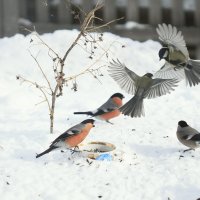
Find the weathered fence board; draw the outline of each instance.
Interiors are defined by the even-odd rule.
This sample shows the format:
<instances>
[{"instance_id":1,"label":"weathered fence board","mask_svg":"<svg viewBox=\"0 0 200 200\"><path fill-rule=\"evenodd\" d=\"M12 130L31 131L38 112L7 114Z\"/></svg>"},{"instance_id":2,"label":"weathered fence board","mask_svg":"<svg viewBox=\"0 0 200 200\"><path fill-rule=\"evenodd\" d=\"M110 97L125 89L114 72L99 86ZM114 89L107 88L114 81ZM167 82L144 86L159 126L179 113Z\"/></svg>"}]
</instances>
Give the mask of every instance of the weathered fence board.
<instances>
[{"instance_id":1,"label":"weathered fence board","mask_svg":"<svg viewBox=\"0 0 200 200\"><path fill-rule=\"evenodd\" d=\"M139 0L127 0L127 6L126 10L127 16L127 21L134 21L138 22L139 20Z\"/></svg>"},{"instance_id":2,"label":"weathered fence board","mask_svg":"<svg viewBox=\"0 0 200 200\"><path fill-rule=\"evenodd\" d=\"M133 39L133 40L146 41L147 39L158 40L158 36L154 27L150 27L150 26L144 29L138 28L136 28L129 30L124 31L124 29L113 29L111 30L112 32L117 34L121 36L127 37ZM186 41L188 41L187 45L195 46L198 44L200 44L200 39L199 37L200 33L200 29L198 28L191 27L189 28L184 27L178 29L180 30L184 33L184 37Z\"/></svg>"},{"instance_id":3,"label":"weathered fence board","mask_svg":"<svg viewBox=\"0 0 200 200\"><path fill-rule=\"evenodd\" d=\"M72 24L72 19L71 10L71 6L64 1L61 1L59 5L58 6L58 20L61 24L64 23L68 25L68 24Z\"/></svg>"},{"instance_id":4,"label":"weathered fence board","mask_svg":"<svg viewBox=\"0 0 200 200\"><path fill-rule=\"evenodd\" d=\"M123 8L119 8L116 0L102 0L104 7L98 12L99 16L105 21L102 23L108 22L120 17L125 17L122 23L129 21L134 21L140 23L145 22L152 26L142 29L133 28L132 30L119 29L115 26L118 21L114 23L110 31L119 35L129 37L133 39L143 41L149 38L156 39L157 41L157 36L155 29L158 23L169 21L174 25L178 26L178 29L182 30L185 38L188 45L196 46L197 52L200 52L200 0L195 0L194 10L189 11L192 16L188 18L188 12L184 10L184 0L171 0L171 5L167 9L162 6L163 0L148 0L148 7L143 7L140 0L126 0ZM72 13L77 12L77 7L81 8L82 12L79 15L81 21L85 15L84 12L87 12L94 7L97 0L78 0L78 5L74 6L68 4L66 0L53 1L47 0L0 0L0 37L13 35L18 32L24 33L23 29L18 29L22 25L26 27L26 20L31 21L39 33L52 32L59 29L67 29L78 28L79 19L75 19ZM25 19L24 24L19 22L19 18ZM29 30L32 26L27 24ZM100 23L100 20L94 21ZM191 18L193 21L190 23Z\"/></svg>"},{"instance_id":5,"label":"weathered fence board","mask_svg":"<svg viewBox=\"0 0 200 200\"><path fill-rule=\"evenodd\" d=\"M159 0L150 0L149 11L150 11L149 14L149 23L153 25L157 25L157 24L161 23L162 16L161 15L161 1Z\"/></svg>"},{"instance_id":6,"label":"weathered fence board","mask_svg":"<svg viewBox=\"0 0 200 200\"><path fill-rule=\"evenodd\" d=\"M0 37L3 37L4 36L3 31L3 1L0 0Z\"/></svg>"},{"instance_id":7,"label":"weathered fence board","mask_svg":"<svg viewBox=\"0 0 200 200\"><path fill-rule=\"evenodd\" d=\"M19 11L19 13L21 18L27 18L27 11L26 7L27 3L26 0L17 0L18 2L19 7L18 5Z\"/></svg>"},{"instance_id":8,"label":"weathered fence board","mask_svg":"<svg viewBox=\"0 0 200 200\"><path fill-rule=\"evenodd\" d=\"M2 22L1 26L3 30L3 35L10 36L14 34L12 33L17 33L18 31L18 26L19 12L18 5L19 7L18 1L14 0L1 0L1 4L3 7L1 11L2 13Z\"/></svg>"},{"instance_id":9,"label":"weathered fence board","mask_svg":"<svg viewBox=\"0 0 200 200\"><path fill-rule=\"evenodd\" d=\"M200 0L196 0L195 3L196 10L195 11L195 16L196 26L200 27Z\"/></svg>"},{"instance_id":10,"label":"weathered fence board","mask_svg":"<svg viewBox=\"0 0 200 200\"><path fill-rule=\"evenodd\" d=\"M93 0L82 0L82 9L84 13L85 11L85 14L93 8Z\"/></svg>"},{"instance_id":11,"label":"weathered fence board","mask_svg":"<svg viewBox=\"0 0 200 200\"><path fill-rule=\"evenodd\" d=\"M82 2L81 9L82 7L81 16L82 21L83 20L88 12L93 8L93 0L82 0Z\"/></svg>"},{"instance_id":12,"label":"weathered fence board","mask_svg":"<svg viewBox=\"0 0 200 200\"><path fill-rule=\"evenodd\" d=\"M46 23L55 22L51 25L55 27L58 26L54 23L57 23L61 25L65 23L67 27L68 26L73 26L74 21L72 18L72 11L70 5L64 0L57 1L57 4L52 5L56 7L56 12L57 16L55 16L54 21L51 21L51 14L49 9L50 5L50 1L32 0L31 1L25 0L0 0L1 9L0 12L1 17L0 22L0 35L11 35L17 32L18 26L17 28L18 17L27 19L32 20L33 23ZM148 23L154 26L162 22L163 13L162 12L162 0L149 0L149 7L147 8L148 14ZM183 5L184 0L171 0L171 4L170 8L171 10L171 14L172 24L179 26L185 26L185 19ZM140 23L139 18L141 9L140 0L126 0L125 22L128 21L135 21ZM103 19L108 22L119 17L117 14L117 7L116 0L104 0L105 5L103 8ZM195 20L193 24L198 27L200 27L200 0L195 0L194 20ZM93 0L80 0L78 5L86 12L91 9L94 5L95 1ZM30 6L34 7L31 12L34 16L30 16ZM84 13L81 17L83 18Z\"/></svg>"},{"instance_id":13,"label":"weathered fence board","mask_svg":"<svg viewBox=\"0 0 200 200\"><path fill-rule=\"evenodd\" d=\"M49 8L44 2L36 0L35 2L36 4L36 21L42 22L46 22L46 24L49 20L49 10L48 10Z\"/></svg>"},{"instance_id":14,"label":"weathered fence board","mask_svg":"<svg viewBox=\"0 0 200 200\"><path fill-rule=\"evenodd\" d=\"M180 26L184 25L184 15L183 4L183 0L173 0L171 1L172 17L172 23L175 25Z\"/></svg>"},{"instance_id":15,"label":"weathered fence board","mask_svg":"<svg viewBox=\"0 0 200 200\"><path fill-rule=\"evenodd\" d=\"M113 20L117 18L116 9L116 5L115 0L106 0L105 2L105 6L103 7L104 11L104 18L105 22L108 22Z\"/></svg>"}]
</instances>

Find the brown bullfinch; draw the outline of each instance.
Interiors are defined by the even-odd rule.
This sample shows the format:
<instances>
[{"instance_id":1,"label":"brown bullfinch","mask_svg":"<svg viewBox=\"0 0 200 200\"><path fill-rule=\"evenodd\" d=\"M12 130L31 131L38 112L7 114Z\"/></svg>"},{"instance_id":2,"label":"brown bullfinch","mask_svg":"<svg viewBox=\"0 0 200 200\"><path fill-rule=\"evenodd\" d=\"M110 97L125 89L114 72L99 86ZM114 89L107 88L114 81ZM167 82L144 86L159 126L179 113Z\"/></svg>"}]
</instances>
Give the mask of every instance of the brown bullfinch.
<instances>
[{"instance_id":1,"label":"brown bullfinch","mask_svg":"<svg viewBox=\"0 0 200 200\"><path fill-rule=\"evenodd\" d=\"M164 95L168 93L172 90L174 90L173 87L176 87L176 83L179 81L175 79L152 79L153 75L151 73L147 73L141 77L137 75L137 74L130 70L123 64L118 60L116 61L112 60L114 61L110 63L112 65L109 68L110 76L118 83L120 87L126 91L127 93L132 94L135 96L127 102L127 103L118 109L125 115L127 115L133 117L139 117L144 116L143 99L146 98L153 98Z\"/></svg>"},{"instance_id":2,"label":"brown bullfinch","mask_svg":"<svg viewBox=\"0 0 200 200\"><path fill-rule=\"evenodd\" d=\"M185 121L179 121L178 124L178 126L176 134L179 141L184 145L190 148L186 150L183 152L190 150L196 149L196 148L200 147L200 133L196 130L188 125Z\"/></svg>"},{"instance_id":3,"label":"brown bullfinch","mask_svg":"<svg viewBox=\"0 0 200 200\"><path fill-rule=\"evenodd\" d=\"M92 127L93 129L94 125L94 121L96 120L91 119L87 119L69 129L62 134L52 142L48 149L41 153L36 155L36 159L37 158L52 151L52 150L56 150L64 148L69 149L73 147L75 147L83 141L89 133Z\"/></svg>"},{"instance_id":4,"label":"brown bullfinch","mask_svg":"<svg viewBox=\"0 0 200 200\"><path fill-rule=\"evenodd\" d=\"M181 31L177 31L177 28L173 26L170 23L169 25L163 24L161 25L159 24L157 29L156 30L158 34L159 38L164 44L162 48L160 49L159 54L160 60L163 59L165 60L165 63L157 73L155 73L155 76L159 78L172 78L176 77L180 79L184 78L185 76L186 80L186 83L190 86L194 86L200 83L200 60L193 60L189 58L189 53L187 49L186 44Z\"/></svg>"},{"instance_id":5,"label":"brown bullfinch","mask_svg":"<svg viewBox=\"0 0 200 200\"><path fill-rule=\"evenodd\" d=\"M115 93L102 105L96 110L95 111L79 112L74 112L74 114L86 114L101 120L103 120L110 123L109 120L120 115L119 107L121 107L123 103L122 104L122 99L125 97L120 93Z\"/></svg>"}]
</instances>

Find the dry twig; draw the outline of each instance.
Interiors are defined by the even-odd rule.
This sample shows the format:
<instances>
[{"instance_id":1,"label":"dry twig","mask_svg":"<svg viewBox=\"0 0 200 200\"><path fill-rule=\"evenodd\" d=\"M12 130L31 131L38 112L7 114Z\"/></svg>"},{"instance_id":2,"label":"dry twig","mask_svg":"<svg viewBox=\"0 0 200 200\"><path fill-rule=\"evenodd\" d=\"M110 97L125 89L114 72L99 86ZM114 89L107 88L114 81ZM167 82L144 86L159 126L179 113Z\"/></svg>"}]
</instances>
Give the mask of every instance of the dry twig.
<instances>
[{"instance_id":1,"label":"dry twig","mask_svg":"<svg viewBox=\"0 0 200 200\"><path fill-rule=\"evenodd\" d=\"M24 78L21 76L17 76L17 79L21 80L21 82L26 82L30 84L35 86L39 89L45 99L39 103L46 102L48 106L50 118L50 133L53 133L54 121L54 116L56 103L56 99L61 96L62 96L63 92L63 86L69 82L67 81L75 80L72 89L77 92L77 87L76 78L86 73L90 73L93 77L98 79L94 72L98 70L103 66L98 67L97 69L91 68L104 57L102 56L108 56L108 52L112 44L111 44L109 48L105 50L99 43L103 40L103 33L96 39L90 32L97 31L108 26L117 20L113 20L107 23L97 26L94 25L94 20L97 19L101 21L103 20L95 16L95 12L104 6L97 4L94 9L89 12L85 14L85 17L80 27L80 31L76 38L70 46L66 51L63 57L60 57L58 53L45 42L39 35L35 30L32 34L38 39L39 43L45 46L48 50L48 54L51 58L53 62L53 71L55 78L54 88L53 84L44 72L43 68L40 64L35 56L30 52L30 53L42 75L47 84L47 87L42 86L35 82ZM93 63L81 72L75 75L67 78L63 71L64 69L66 59L72 50L76 45L81 46L86 52L90 53L89 59L93 59L94 51L93 49L100 48L103 52ZM86 48L83 48L79 42L83 41L84 38ZM91 44L90 51L87 50L87 43ZM32 44L33 40L31 40L31 45ZM82 10L79 8L80 12Z\"/></svg>"}]
</instances>

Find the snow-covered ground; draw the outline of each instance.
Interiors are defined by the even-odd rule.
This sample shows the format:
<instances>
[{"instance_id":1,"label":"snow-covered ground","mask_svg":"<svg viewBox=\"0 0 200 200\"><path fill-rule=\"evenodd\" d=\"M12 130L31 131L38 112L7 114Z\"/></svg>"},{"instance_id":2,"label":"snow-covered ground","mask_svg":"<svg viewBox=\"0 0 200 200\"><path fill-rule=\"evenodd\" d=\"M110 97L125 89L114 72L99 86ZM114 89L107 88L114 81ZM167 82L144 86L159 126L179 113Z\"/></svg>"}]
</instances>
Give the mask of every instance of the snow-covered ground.
<instances>
[{"instance_id":1,"label":"snow-covered ground","mask_svg":"<svg viewBox=\"0 0 200 200\"><path fill-rule=\"evenodd\" d=\"M32 45L30 36L15 35L14 37L0 39L0 162L0 200L26 200L30 199L37 200L62 200L66 199L81 200L95 199L116 200L195 200L200 197L200 150L186 153L180 160L181 151L186 148L180 144L176 137L177 122L183 120L200 131L200 114L199 110L200 104L200 86L189 88L183 80L173 93L165 96L150 100L145 100L145 118L130 118L122 115L112 120L113 125L97 120L96 124L84 142L97 141L103 141L112 143L117 147L113 161L92 161L90 165L85 157L79 153L71 155L69 151L63 152L55 151L37 159L35 155L46 149L52 140L67 129L87 118L87 116L74 116L73 111L86 111L95 109L103 103L115 92L121 92L126 96L124 103L132 97L119 88L115 81L108 75L106 67L101 68L102 77L97 74L98 80L93 78L91 74L86 74L77 78L78 92L71 91L72 83L64 89L64 96L57 100L55 128L55 134L49 134L49 118L46 103L35 105L43 100L38 90L34 87L26 83L21 84L16 79L16 75L20 74L31 80L40 82L41 76L34 60L30 55L29 50L35 56L46 71L48 75L52 76L52 61L49 57L46 49L41 45ZM112 44L108 53L108 59L105 55L95 66L106 66L110 60L117 58L138 74L142 75L147 72L154 73L161 65L157 54L161 45L157 42L150 40L142 43L108 33L105 33L100 47L107 49ZM88 54L78 45L71 53L66 62L65 75L77 74L88 66L101 54L101 50L96 51L96 57L92 60L88 58ZM77 30L71 31L57 31L52 34L42 34L42 39L62 56L78 33Z\"/></svg>"}]
</instances>

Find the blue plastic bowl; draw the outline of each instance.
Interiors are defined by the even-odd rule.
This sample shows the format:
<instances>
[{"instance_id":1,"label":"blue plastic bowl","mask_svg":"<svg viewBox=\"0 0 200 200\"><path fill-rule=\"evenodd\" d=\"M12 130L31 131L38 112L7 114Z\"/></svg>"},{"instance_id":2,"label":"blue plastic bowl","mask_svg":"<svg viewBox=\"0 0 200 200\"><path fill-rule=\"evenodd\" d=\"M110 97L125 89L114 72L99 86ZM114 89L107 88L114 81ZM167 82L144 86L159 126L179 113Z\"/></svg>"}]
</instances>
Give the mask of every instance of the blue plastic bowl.
<instances>
[{"instance_id":1,"label":"blue plastic bowl","mask_svg":"<svg viewBox=\"0 0 200 200\"><path fill-rule=\"evenodd\" d=\"M95 160L97 160L104 161L104 160L108 161L112 161L113 158L112 157L110 154L106 153L107 154L102 154L98 156Z\"/></svg>"}]
</instances>

